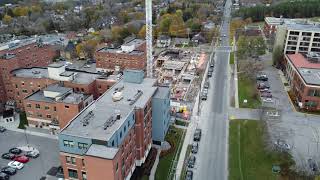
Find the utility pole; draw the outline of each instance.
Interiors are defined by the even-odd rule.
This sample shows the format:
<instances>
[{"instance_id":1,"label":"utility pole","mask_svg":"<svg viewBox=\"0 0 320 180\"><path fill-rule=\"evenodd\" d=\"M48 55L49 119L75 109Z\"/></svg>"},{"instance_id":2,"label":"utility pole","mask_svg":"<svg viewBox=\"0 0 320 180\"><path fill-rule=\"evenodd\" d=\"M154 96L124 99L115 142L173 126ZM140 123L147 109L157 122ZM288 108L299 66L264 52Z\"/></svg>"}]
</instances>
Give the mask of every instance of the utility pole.
<instances>
[{"instance_id":1,"label":"utility pole","mask_svg":"<svg viewBox=\"0 0 320 180\"><path fill-rule=\"evenodd\" d=\"M152 53L153 49L152 44L153 39L152 28L152 0L145 0L146 21L146 43L147 61L147 77L152 78L153 76L153 57Z\"/></svg>"}]
</instances>

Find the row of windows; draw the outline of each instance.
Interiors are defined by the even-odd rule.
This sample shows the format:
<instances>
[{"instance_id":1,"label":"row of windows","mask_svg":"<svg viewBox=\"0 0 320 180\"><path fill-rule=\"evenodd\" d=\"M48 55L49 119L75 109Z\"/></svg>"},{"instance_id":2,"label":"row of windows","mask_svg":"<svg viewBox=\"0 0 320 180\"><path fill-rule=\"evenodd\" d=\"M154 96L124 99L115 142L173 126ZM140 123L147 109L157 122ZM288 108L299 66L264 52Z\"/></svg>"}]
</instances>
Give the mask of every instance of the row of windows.
<instances>
[{"instance_id":1,"label":"row of windows","mask_svg":"<svg viewBox=\"0 0 320 180\"><path fill-rule=\"evenodd\" d=\"M40 118L41 118L44 116L40 113L36 113L36 116ZM27 114L28 116L32 116L33 114L33 112L32 111L28 111ZM51 119L52 117L49 113L48 115L47 113L46 118Z\"/></svg>"},{"instance_id":2,"label":"row of windows","mask_svg":"<svg viewBox=\"0 0 320 180\"><path fill-rule=\"evenodd\" d=\"M309 89L308 94L308 96L319 97L320 97L320 90L314 89Z\"/></svg>"},{"instance_id":3,"label":"row of windows","mask_svg":"<svg viewBox=\"0 0 320 180\"><path fill-rule=\"evenodd\" d=\"M72 178L78 179L78 174L77 170L72 169L68 169L68 176ZM87 176L85 171L84 173L82 170L82 178L83 180L87 180Z\"/></svg>"},{"instance_id":4,"label":"row of windows","mask_svg":"<svg viewBox=\"0 0 320 180\"><path fill-rule=\"evenodd\" d=\"M73 148L75 145L73 141L69 140L63 140L63 144L65 147L69 147ZM85 143L78 142L78 148L81 149L88 149L88 145L89 144Z\"/></svg>"}]
</instances>

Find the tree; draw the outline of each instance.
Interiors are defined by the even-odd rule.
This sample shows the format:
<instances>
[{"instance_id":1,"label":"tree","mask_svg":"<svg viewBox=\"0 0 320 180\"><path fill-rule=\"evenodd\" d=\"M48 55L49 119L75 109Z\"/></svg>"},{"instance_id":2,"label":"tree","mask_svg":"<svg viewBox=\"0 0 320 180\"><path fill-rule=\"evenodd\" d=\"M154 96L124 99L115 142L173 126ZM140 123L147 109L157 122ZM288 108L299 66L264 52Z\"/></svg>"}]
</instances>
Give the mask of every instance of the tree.
<instances>
[{"instance_id":1,"label":"tree","mask_svg":"<svg viewBox=\"0 0 320 180\"><path fill-rule=\"evenodd\" d=\"M76 52L78 56L79 57L83 56L84 46L82 43L78 43L76 46Z\"/></svg>"},{"instance_id":2,"label":"tree","mask_svg":"<svg viewBox=\"0 0 320 180\"><path fill-rule=\"evenodd\" d=\"M29 8L27 7L17 7L13 9L13 13L15 17L23 16L27 16L29 11Z\"/></svg>"},{"instance_id":3,"label":"tree","mask_svg":"<svg viewBox=\"0 0 320 180\"><path fill-rule=\"evenodd\" d=\"M281 46L279 45L275 47L272 55L273 65L278 66L279 66L281 59L282 61L283 55L283 50Z\"/></svg>"},{"instance_id":4,"label":"tree","mask_svg":"<svg viewBox=\"0 0 320 180\"><path fill-rule=\"evenodd\" d=\"M138 34L139 38L143 38L144 39L146 35L146 25L144 25L140 30Z\"/></svg>"},{"instance_id":5,"label":"tree","mask_svg":"<svg viewBox=\"0 0 320 180\"><path fill-rule=\"evenodd\" d=\"M171 36L180 37L186 37L187 35L187 30L186 28L181 14L174 14L176 15L172 15L171 21L173 22L170 23L169 32Z\"/></svg>"},{"instance_id":6,"label":"tree","mask_svg":"<svg viewBox=\"0 0 320 180\"><path fill-rule=\"evenodd\" d=\"M6 24L10 24L12 21L12 17L8 15L5 15L3 18L3 22Z\"/></svg>"},{"instance_id":7,"label":"tree","mask_svg":"<svg viewBox=\"0 0 320 180\"><path fill-rule=\"evenodd\" d=\"M245 59L247 56L248 52L249 44L247 40L244 36L240 36L237 42L237 57L240 59Z\"/></svg>"}]
</instances>

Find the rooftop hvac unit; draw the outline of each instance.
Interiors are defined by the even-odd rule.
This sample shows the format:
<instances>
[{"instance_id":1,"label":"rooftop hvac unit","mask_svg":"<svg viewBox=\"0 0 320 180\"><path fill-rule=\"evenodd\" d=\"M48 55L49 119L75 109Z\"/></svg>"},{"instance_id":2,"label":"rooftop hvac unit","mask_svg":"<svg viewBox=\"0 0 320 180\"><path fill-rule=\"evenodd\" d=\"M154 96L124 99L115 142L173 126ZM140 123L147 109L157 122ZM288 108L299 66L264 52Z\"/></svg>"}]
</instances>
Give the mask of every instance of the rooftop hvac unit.
<instances>
[{"instance_id":1,"label":"rooftop hvac unit","mask_svg":"<svg viewBox=\"0 0 320 180\"><path fill-rule=\"evenodd\" d=\"M113 93L112 98L112 99L114 102L119 101L123 98L122 92L119 92L117 91Z\"/></svg>"}]
</instances>

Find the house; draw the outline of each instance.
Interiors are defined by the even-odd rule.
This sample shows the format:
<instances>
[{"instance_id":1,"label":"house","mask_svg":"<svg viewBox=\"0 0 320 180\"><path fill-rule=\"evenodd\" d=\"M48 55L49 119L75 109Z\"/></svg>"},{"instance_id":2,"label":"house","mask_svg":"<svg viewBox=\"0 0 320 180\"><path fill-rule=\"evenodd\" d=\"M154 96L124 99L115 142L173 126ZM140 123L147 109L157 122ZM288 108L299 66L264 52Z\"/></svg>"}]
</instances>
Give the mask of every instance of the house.
<instances>
[{"instance_id":1,"label":"house","mask_svg":"<svg viewBox=\"0 0 320 180\"><path fill-rule=\"evenodd\" d=\"M181 46L188 45L190 41L188 38L174 38L174 42L175 46Z\"/></svg>"},{"instance_id":2,"label":"house","mask_svg":"<svg viewBox=\"0 0 320 180\"><path fill-rule=\"evenodd\" d=\"M211 30L215 27L215 23L211 21L208 21L203 24L203 28L206 30Z\"/></svg>"},{"instance_id":3,"label":"house","mask_svg":"<svg viewBox=\"0 0 320 180\"><path fill-rule=\"evenodd\" d=\"M6 123L13 122L15 118L14 117L14 113L13 109L8 109L10 110L5 110L3 113L3 118L2 119L4 120L2 121Z\"/></svg>"},{"instance_id":4,"label":"house","mask_svg":"<svg viewBox=\"0 0 320 180\"><path fill-rule=\"evenodd\" d=\"M192 42L196 44L205 43L206 41L206 39L200 34L202 33L199 33L195 35L191 40Z\"/></svg>"},{"instance_id":5,"label":"house","mask_svg":"<svg viewBox=\"0 0 320 180\"><path fill-rule=\"evenodd\" d=\"M170 46L171 42L171 38L169 36L165 35L160 35L157 40L157 47L162 48Z\"/></svg>"}]
</instances>

